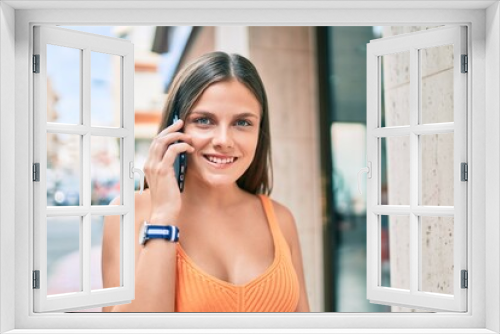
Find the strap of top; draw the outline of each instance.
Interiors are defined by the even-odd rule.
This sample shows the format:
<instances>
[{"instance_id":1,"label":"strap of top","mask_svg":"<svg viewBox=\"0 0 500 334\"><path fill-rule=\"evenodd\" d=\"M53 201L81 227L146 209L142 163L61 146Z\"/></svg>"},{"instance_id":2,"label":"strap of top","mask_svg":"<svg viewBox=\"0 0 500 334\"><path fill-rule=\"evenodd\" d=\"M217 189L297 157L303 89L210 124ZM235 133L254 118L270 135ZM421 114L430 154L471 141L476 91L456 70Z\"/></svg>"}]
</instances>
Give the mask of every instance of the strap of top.
<instances>
[{"instance_id":1,"label":"strap of top","mask_svg":"<svg viewBox=\"0 0 500 334\"><path fill-rule=\"evenodd\" d=\"M273 205L271 200L268 196L261 194L259 196L262 202L266 216L270 226L271 232L273 234L273 238L276 242L276 237L275 239L276 234L279 230L279 228L275 214Z\"/></svg>"}]
</instances>

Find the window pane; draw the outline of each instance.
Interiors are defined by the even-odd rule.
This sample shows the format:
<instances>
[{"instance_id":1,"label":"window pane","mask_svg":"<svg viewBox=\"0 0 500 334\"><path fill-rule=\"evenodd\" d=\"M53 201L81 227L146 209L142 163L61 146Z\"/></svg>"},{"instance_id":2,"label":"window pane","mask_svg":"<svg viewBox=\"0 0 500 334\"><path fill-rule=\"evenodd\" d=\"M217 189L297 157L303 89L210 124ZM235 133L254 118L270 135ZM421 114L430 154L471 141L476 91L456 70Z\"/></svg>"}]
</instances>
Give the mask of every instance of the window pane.
<instances>
[{"instance_id":1,"label":"window pane","mask_svg":"<svg viewBox=\"0 0 500 334\"><path fill-rule=\"evenodd\" d=\"M394 137L381 138L381 150L382 154L380 170L382 171L381 180L381 205L409 205L409 201L410 183L409 179L410 167L410 145L408 136Z\"/></svg>"},{"instance_id":2,"label":"window pane","mask_svg":"<svg viewBox=\"0 0 500 334\"><path fill-rule=\"evenodd\" d=\"M81 276L80 235L80 231L81 217L47 217L47 224L47 294L49 295L82 291Z\"/></svg>"},{"instance_id":3,"label":"window pane","mask_svg":"<svg viewBox=\"0 0 500 334\"><path fill-rule=\"evenodd\" d=\"M47 45L47 121L52 122L70 124L81 124L80 118L81 95L80 97L81 87L81 67L80 62L82 50L78 49L52 45Z\"/></svg>"},{"instance_id":4,"label":"window pane","mask_svg":"<svg viewBox=\"0 0 500 334\"><path fill-rule=\"evenodd\" d=\"M382 56L380 76L381 80L381 118L380 122L381 126L400 126L409 125L409 117L410 113L409 109L410 91L410 51L397 53Z\"/></svg>"},{"instance_id":5,"label":"window pane","mask_svg":"<svg viewBox=\"0 0 500 334\"><path fill-rule=\"evenodd\" d=\"M100 136L91 136L91 186L92 190L91 195L91 205L109 205L112 200L120 194L121 167L120 164L120 147L121 139L117 138Z\"/></svg>"},{"instance_id":6,"label":"window pane","mask_svg":"<svg viewBox=\"0 0 500 334\"><path fill-rule=\"evenodd\" d=\"M110 282L108 278L107 288L114 287L120 287L120 280L121 246L120 240L121 232L121 216L92 216L91 235L91 289L94 290L103 289L103 271L106 271L107 277L113 275L117 281ZM104 223L111 225L106 228L110 229L116 233L116 240L119 241L115 244L109 244L103 245L103 237ZM116 267L107 266L107 268L102 267L103 263L109 263L111 260L111 256L116 256ZM106 253L107 259L103 259L103 246L106 246Z\"/></svg>"},{"instance_id":7,"label":"window pane","mask_svg":"<svg viewBox=\"0 0 500 334\"><path fill-rule=\"evenodd\" d=\"M381 270L380 285L386 287L405 289L410 290L410 258L409 254L410 248L410 239L409 216L391 215L392 216L380 215L380 243L381 247L380 252L380 266Z\"/></svg>"},{"instance_id":8,"label":"window pane","mask_svg":"<svg viewBox=\"0 0 500 334\"><path fill-rule=\"evenodd\" d=\"M421 205L442 206L454 206L454 172L453 168L454 156L454 136L451 132L450 134L444 134L424 135L420 136L422 166L421 177L421 190L422 188L421 201Z\"/></svg>"},{"instance_id":9,"label":"window pane","mask_svg":"<svg viewBox=\"0 0 500 334\"><path fill-rule=\"evenodd\" d=\"M422 256L421 263L421 291L448 294L453 294L453 276L454 270L453 255L454 221L453 217L423 217L420 218L421 238L421 252Z\"/></svg>"},{"instance_id":10,"label":"window pane","mask_svg":"<svg viewBox=\"0 0 500 334\"><path fill-rule=\"evenodd\" d=\"M443 46L435 47L420 50L421 80L420 84L421 92L421 124L431 123L453 122L454 100L453 90L454 90L453 62L454 58L453 45L447 45Z\"/></svg>"},{"instance_id":11,"label":"window pane","mask_svg":"<svg viewBox=\"0 0 500 334\"><path fill-rule=\"evenodd\" d=\"M47 173L46 177L47 195L47 206L76 206L80 205L80 187L81 169L80 158L81 136L77 135L59 134L47 133Z\"/></svg>"},{"instance_id":12,"label":"window pane","mask_svg":"<svg viewBox=\"0 0 500 334\"><path fill-rule=\"evenodd\" d=\"M96 52L91 52L91 126L121 127L121 117L120 113L121 105L121 56L107 54Z\"/></svg>"}]
</instances>

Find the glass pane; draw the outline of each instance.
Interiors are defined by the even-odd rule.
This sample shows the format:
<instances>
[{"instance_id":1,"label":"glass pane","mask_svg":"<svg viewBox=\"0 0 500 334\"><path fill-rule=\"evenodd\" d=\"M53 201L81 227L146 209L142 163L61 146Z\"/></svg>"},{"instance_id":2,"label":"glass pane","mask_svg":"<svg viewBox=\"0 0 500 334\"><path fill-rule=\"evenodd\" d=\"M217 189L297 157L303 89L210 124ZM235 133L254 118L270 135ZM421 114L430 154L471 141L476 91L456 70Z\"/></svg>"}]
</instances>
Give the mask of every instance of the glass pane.
<instances>
[{"instance_id":1,"label":"glass pane","mask_svg":"<svg viewBox=\"0 0 500 334\"><path fill-rule=\"evenodd\" d=\"M420 137L422 166L421 177L421 190L422 188L421 201L421 205L444 206L454 206L454 172L453 168L454 156L454 137L453 133L446 134L422 135Z\"/></svg>"},{"instance_id":2,"label":"glass pane","mask_svg":"<svg viewBox=\"0 0 500 334\"><path fill-rule=\"evenodd\" d=\"M365 196L358 192L357 181L357 170L352 166L361 166L366 163L366 125L357 123L335 122L331 124L331 140L333 172L332 176L334 195L333 197L338 213L346 217L352 215L363 215L366 211L366 205ZM361 178L361 189L363 189L363 194L366 194L366 178Z\"/></svg>"},{"instance_id":3,"label":"glass pane","mask_svg":"<svg viewBox=\"0 0 500 334\"><path fill-rule=\"evenodd\" d=\"M381 126L400 126L409 125L410 107L409 103L410 97L410 54L407 50L406 52L385 55L381 57L381 88Z\"/></svg>"},{"instance_id":4,"label":"glass pane","mask_svg":"<svg viewBox=\"0 0 500 334\"><path fill-rule=\"evenodd\" d=\"M405 289L410 290L410 235L409 216L391 215L392 216L382 215L380 218L380 243L381 247L380 252L380 266L381 270L380 285L386 287Z\"/></svg>"},{"instance_id":5,"label":"glass pane","mask_svg":"<svg viewBox=\"0 0 500 334\"><path fill-rule=\"evenodd\" d=\"M47 224L47 294L49 295L82 291L81 284L81 268L80 245L80 231L81 217L47 217Z\"/></svg>"},{"instance_id":6,"label":"glass pane","mask_svg":"<svg viewBox=\"0 0 500 334\"><path fill-rule=\"evenodd\" d=\"M421 237L421 252L422 256L421 263L421 291L448 294L453 294L453 290L454 286L453 282L454 264L453 259L454 221L453 217L420 217Z\"/></svg>"},{"instance_id":7,"label":"glass pane","mask_svg":"<svg viewBox=\"0 0 500 334\"><path fill-rule=\"evenodd\" d=\"M80 154L81 136L77 135L59 134L47 133L47 173L46 177L47 195L47 206L76 206L80 205L80 183L81 173Z\"/></svg>"},{"instance_id":8,"label":"glass pane","mask_svg":"<svg viewBox=\"0 0 500 334\"><path fill-rule=\"evenodd\" d=\"M121 95L121 57L119 56L95 52L91 52L91 126L120 127L121 121L120 117Z\"/></svg>"},{"instance_id":9,"label":"glass pane","mask_svg":"<svg viewBox=\"0 0 500 334\"><path fill-rule=\"evenodd\" d=\"M81 79L81 64L80 62L82 50L78 49L52 45L47 45L47 121L52 122L70 124L80 124Z\"/></svg>"},{"instance_id":10,"label":"glass pane","mask_svg":"<svg viewBox=\"0 0 500 334\"><path fill-rule=\"evenodd\" d=\"M410 181L409 182L410 166L410 144L408 135L400 137L393 137L381 138L381 174L381 205L409 205Z\"/></svg>"},{"instance_id":11,"label":"glass pane","mask_svg":"<svg viewBox=\"0 0 500 334\"><path fill-rule=\"evenodd\" d=\"M107 277L106 288L115 287L121 287L120 283L121 243L121 216L92 216L91 235L91 290L103 289L104 284L103 279L103 273L105 270ZM108 242L105 246L103 243L103 232L105 223L108 224L107 228L113 231L116 238L114 238L114 243ZM101 265L110 263L111 262L116 263L113 267L109 265L105 268ZM107 258L102 258L104 254Z\"/></svg>"},{"instance_id":12,"label":"glass pane","mask_svg":"<svg viewBox=\"0 0 500 334\"><path fill-rule=\"evenodd\" d=\"M121 178L120 157L120 145L121 139L117 138L100 136L91 136L91 205L109 205L112 200L120 194L120 182Z\"/></svg>"},{"instance_id":13,"label":"glass pane","mask_svg":"<svg viewBox=\"0 0 500 334\"><path fill-rule=\"evenodd\" d=\"M454 103L454 87L453 64L454 58L453 45L447 45L419 50L421 70L421 80L420 84L421 90L421 124L431 123L453 122Z\"/></svg>"}]
</instances>

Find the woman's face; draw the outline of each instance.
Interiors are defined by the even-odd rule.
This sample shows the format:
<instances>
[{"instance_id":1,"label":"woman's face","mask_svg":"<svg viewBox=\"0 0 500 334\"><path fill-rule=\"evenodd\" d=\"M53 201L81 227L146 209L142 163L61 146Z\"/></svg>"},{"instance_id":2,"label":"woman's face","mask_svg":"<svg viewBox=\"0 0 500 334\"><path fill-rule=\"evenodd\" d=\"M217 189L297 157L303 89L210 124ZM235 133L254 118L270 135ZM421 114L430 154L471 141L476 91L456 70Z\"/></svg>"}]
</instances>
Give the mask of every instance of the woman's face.
<instances>
[{"instance_id":1,"label":"woman's face","mask_svg":"<svg viewBox=\"0 0 500 334\"><path fill-rule=\"evenodd\" d=\"M213 83L205 90L193 107L186 119L184 132L192 137L192 145L195 149L194 153L188 155L188 166L186 178L186 183L195 179L211 186L221 186L233 184L243 175L250 165L254 158L258 141L261 116L261 106L253 94L241 83L236 80Z\"/></svg>"}]
</instances>

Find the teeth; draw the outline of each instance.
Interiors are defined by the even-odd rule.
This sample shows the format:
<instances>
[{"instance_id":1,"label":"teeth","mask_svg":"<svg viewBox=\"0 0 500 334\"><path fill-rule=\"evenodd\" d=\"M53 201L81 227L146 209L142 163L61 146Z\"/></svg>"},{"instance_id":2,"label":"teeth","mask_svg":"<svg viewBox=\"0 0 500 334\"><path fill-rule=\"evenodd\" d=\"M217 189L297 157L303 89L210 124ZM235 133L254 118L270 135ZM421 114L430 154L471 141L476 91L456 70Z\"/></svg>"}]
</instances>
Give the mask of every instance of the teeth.
<instances>
[{"instance_id":1,"label":"teeth","mask_svg":"<svg viewBox=\"0 0 500 334\"><path fill-rule=\"evenodd\" d=\"M233 162L235 158L234 157L230 158L223 158L225 159L218 158L211 156L207 156L208 160L215 163L222 164L232 163Z\"/></svg>"}]
</instances>

